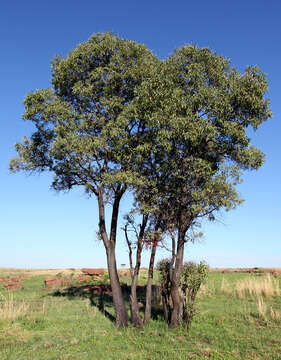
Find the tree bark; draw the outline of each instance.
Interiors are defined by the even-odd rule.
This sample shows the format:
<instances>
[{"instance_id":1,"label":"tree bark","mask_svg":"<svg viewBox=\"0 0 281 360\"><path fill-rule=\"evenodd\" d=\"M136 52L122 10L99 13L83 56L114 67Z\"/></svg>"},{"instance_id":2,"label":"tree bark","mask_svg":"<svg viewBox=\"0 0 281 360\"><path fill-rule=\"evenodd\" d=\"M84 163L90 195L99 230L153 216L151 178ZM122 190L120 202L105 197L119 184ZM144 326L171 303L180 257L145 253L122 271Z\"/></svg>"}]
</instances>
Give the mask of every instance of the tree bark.
<instances>
[{"instance_id":1,"label":"tree bark","mask_svg":"<svg viewBox=\"0 0 281 360\"><path fill-rule=\"evenodd\" d=\"M164 320L168 323L169 323L170 313L170 306L168 302L167 294L163 292L162 293L163 310Z\"/></svg>"},{"instance_id":2,"label":"tree bark","mask_svg":"<svg viewBox=\"0 0 281 360\"><path fill-rule=\"evenodd\" d=\"M136 262L132 278L131 291L130 296L131 316L131 320L133 325L136 326L142 326L143 322L140 316L136 289L137 291L137 285L139 273L141 262L141 255L143 247L143 239L146 226L148 218L148 216L144 215L143 216L141 227L138 236L137 243ZM126 234L127 244L128 242L127 236ZM132 274L132 269L131 272Z\"/></svg>"},{"instance_id":3,"label":"tree bark","mask_svg":"<svg viewBox=\"0 0 281 360\"><path fill-rule=\"evenodd\" d=\"M116 326L119 328L123 327L128 326L128 313L125 304L119 279L118 274L116 263L115 249L112 249L111 244L106 248L108 268L113 299L113 301L116 317Z\"/></svg>"},{"instance_id":4,"label":"tree bark","mask_svg":"<svg viewBox=\"0 0 281 360\"><path fill-rule=\"evenodd\" d=\"M103 188L101 187L98 191L99 219L99 230L106 250L108 270L112 292L113 300L114 307L116 316L116 325L118 328L128 326L128 314L123 296L116 265L116 256L115 251L117 226L120 200L125 190L121 191L120 187L116 189L112 212L111 225L110 238L108 238L105 221L105 213L103 195Z\"/></svg>"},{"instance_id":5,"label":"tree bark","mask_svg":"<svg viewBox=\"0 0 281 360\"><path fill-rule=\"evenodd\" d=\"M131 286L130 300L131 316L131 321L134 326L139 326L140 328L143 324L139 311L136 289L137 289L137 284L139 269L135 269L135 270Z\"/></svg>"},{"instance_id":6,"label":"tree bark","mask_svg":"<svg viewBox=\"0 0 281 360\"><path fill-rule=\"evenodd\" d=\"M153 272L154 268L155 256L156 253L157 243L155 242L154 241L151 252L149 268L148 273L148 277L146 289L146 302L144 319L144 323L148 323L150 321L151 317L151 311L152 291Z\"/></svg>"},{"instance_id":7,"label":"tree bark","mask_svg":"<svg viewBox=\"0 0 281 360\"><path fill-rule=\"evenodd\" d=\"M171 318L171 328L175 328L179 326L182 319L183 313L183 300L179 288L181 275L183 266L184 247L184 243L185 232L179 230L178 235L178 240L176 257L175 266L171 280L171 296L173 304L173 308Z\"/></svg>"}]
</instances>

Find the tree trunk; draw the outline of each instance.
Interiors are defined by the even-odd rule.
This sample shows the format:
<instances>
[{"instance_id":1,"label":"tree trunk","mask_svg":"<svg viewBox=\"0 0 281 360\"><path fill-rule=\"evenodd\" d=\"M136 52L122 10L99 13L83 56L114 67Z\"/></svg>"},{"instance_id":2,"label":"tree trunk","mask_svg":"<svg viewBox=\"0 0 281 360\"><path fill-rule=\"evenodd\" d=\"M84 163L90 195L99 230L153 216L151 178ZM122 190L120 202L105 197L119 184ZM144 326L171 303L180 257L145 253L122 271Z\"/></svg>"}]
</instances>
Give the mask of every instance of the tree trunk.
<instances>
[{"instance_id":1,"label":"tree trunk","mask_svg":"<svg viewBox=\"0 0 281 360\"><path fill-rule=\"evenodd\" d=\"M151 317L151 309L152 293L152 289L153 273L155 257L157 245L157 243L155 242L152 247L150 261L148 273L148 277L146 289L146 302L144 319L144 323L148 323Z\"/></svg>"},{"instance_id":2,"label":"tree trunk","mask_svg":"<svg viewBox=\"0 0 281 360\"><path fill-rule=\"evenodd\" d=\"M131 321L134 326L142 326L143 322L140 316L138 303L136 289L137 291L137 286L139 271L141 263L142 241L143 236L143 232L141 229L138 239L136 258L136 264L134 270L134 271L131 270L133 273L132 280L130 297L131 317Z\"/></svg>"},{"instance_id":3,"label":"tree trunk","mask_svg":"<svg viewBox=\"0 0 281 360\"><path fill-rule=\"evenodd\" d=\"M137 287L138 274L136 274L136 269L133 278L133 280L131 286L130 302L131 312L131 321L134 326L137 326L141 327L143 325L143 321L142 320L139 312L139 308L138 304L137 295L136 291Z\"/></svg>"},{"instance_id":4,"label":"tree trunk","mask_svg":"<svg viewBox=\"0 0 281 360\"><path fill-rule=\"evenodd\" d=\"M170 308L168 301L167 294L163 292L162 295L163 311L164 316L164 320L168 323L169 323L170 311L169 312Z\"/></svg>"},{"instance_id":5,"label":"tree trunk","mask_svg":"<svg viewBox=\"0 0 281 360\"><path fill-rule=\"evenodd\" d=\"M128 313L126 309L118 274L117 270L116 261L115 247L116 241L116 234L118 217L120 200L125 190L121 190L119 186L117 190L116 189L115 196L112 211L111 223L110 238L108 238L105 221L105 213L103 195L103 189L101 186L98 190L99 219L99 231L106 249L108 270L112 292L113 300L114 307L116 316L116 325L118 328L128 326Z\"/></svg>"},{"instance_id":6,"label":"tree trunk","mask_svg":"<svg viewBox=\"0 0 281 360\"><path fill-rule=\"evenodd\" d=\"M171 296L173 304L173 309L171 317L171 328L175 328L179 326L182 320L183 312L183 300L180 291L179 287L183 264L184 248L184 233L179 231L178 235L178 239L176 259L175 266L172 277L171 282Z\"/></svg>"},{"instance_id":7,"label":"tree trunk","mask_svg":"<svg viewBox=\"0 0 281 360\"><path fill-rule=\"evenodd\" d=\"M132 279L130 299L131 313L131 320L133 325L136 326L142 326L143 322L140 315L137 297L137 291L136 293L140 266L141 264L141 255L143 247L143 239L148 219L148 215L143 215L142 222L138 236L137 242L136 263L135 267L134 272L132 270L131 252L130 255L130 267L131 275L133 274ZM129 250L131 250L131 246L130 246L127 234L126 232L126 238L129 248Z\"/></svg>"},{"instance_id":8,"label":"tree trunk","mask_svg":"<svg viewBox=\"0 0 281 360\"><path fill-rule=\"evenodd\" d=\"M113 301L116 317L116 326L119 328L126 326L128 326L128 313L125 304L119 279L118 274L116 263L115 249L111 249L111 245L107 248L106 248L108 268L113 299Z\"/></svg>"}]
</instances>

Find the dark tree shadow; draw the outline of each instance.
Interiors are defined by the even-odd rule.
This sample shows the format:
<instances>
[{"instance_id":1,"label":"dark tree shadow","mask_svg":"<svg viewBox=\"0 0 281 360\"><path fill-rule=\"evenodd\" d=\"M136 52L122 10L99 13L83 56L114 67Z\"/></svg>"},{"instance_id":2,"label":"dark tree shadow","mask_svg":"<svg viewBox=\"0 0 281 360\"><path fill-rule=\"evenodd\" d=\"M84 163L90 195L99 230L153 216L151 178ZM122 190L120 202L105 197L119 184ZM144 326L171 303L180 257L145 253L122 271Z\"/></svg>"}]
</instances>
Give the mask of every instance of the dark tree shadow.
<instances>
[{"instance_id":1,"label":"dark tree shadow","mask_svg":"<svg viewBox=\"0 0 281 360\"><path fill-rule=\"evenodd\" d=\"M65 297L71 300L78 298L85 298L89 299L91 306L97 307L102 314L114 323L117 319L108 311L105 309L113 309L113 299L110 286L102 284L100 285L94 285L72 286L63 289L59 289L51 293L50 296L61 297ZM126 284L122 284L121 288L126 302L128 302L129 298L130 287Z\"/></svg>"},{"instance_id":2,"label":"dark tree shadow","mask_svg":"<svg viewBox=\"0 0 281 360\"><path fill-rule=\"evenodd\" d=\"M110 303L112 308L113 299L112 301L112 296L107 295L102 293L98 295L96 295L92 292L91 292L89 297L91 306L94 306L98 308L101 313L111 321L114 322L116 322L116 318L109 312L106 310L105 309L105 302L107 305Z\"/></svg>"},{"instance_id":3,"label":"dark tree shadow","mask_svg":"<svg viewBox=\"0 0 281 360\"><path fill-rule=\"evenodd\" d=\"M91 306L97 307L100 312L112 322L116 322L116 318L111 312L105 309L113 310L113 299L110 286L102 284L100 285L84 285L72 286L62 289L58 289L49 294L50 296L59 297L65 297L71 300L78 298L85 298L89 299ZM140 312L144 313L145 306L145 302L146 286L141 285L137 287L137 294L139 301L142 305ZM162 308L158 305L156 306L152 303L152 313L151 315L152 319L156 320L160 318L164 318ZM129 308L130 286L126 284L121 284L122 291L125 301ZM155 288L156 291L156 285Z\"/></svg>"}]
</instances>

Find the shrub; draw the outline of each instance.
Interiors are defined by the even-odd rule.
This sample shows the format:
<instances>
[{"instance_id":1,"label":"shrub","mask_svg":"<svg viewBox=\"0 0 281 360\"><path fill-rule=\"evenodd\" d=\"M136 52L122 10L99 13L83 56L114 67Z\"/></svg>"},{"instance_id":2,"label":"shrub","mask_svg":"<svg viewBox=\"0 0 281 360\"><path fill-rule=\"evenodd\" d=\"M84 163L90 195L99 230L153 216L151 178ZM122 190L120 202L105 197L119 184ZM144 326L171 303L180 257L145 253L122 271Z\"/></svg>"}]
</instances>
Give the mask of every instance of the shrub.
<instances>
[{"instance_id":1,"label":"shrub","mask_svg":"<svg viewBox=\"0 0 281 360\"><path fill-rule=\"evenodd\" d=\"M201 285L203 284L207 277L209 269L208 265L204 261L197 264L193 262L186 262L183 267L181 278L180 286L182 294L183 318L188 328L189 327L193 318L196 313L195 304L196 297ZM160 276L160 281L162 296L162 301L165 321L169 321L171 312L171 301L170 297L171 293L171 282L169 270L170 266L170 259L163 259L159 261L156 267L159 272Z\"/></svg>"},{"instance_id":2,"label":"shrub","mask_svg":"<svg viewBox=\"0 0 281 360\"><path fill-rule=\"evenodd\" d=\"M205 262L201 262L197 264L193 262L186 262L183 267L181 279L181 287L183 294L184 307L183 310L183 318L186 322L187 327L189 327L193 318L196 313L195 303L196 297L200 288L201 284L205 281L208 275L209 267Z\"/></svg>"},{"instance_id":3,"label":"shrub","mask_svg":"<svg viewBox=\"0 0 281 360\"><path fill-rule=\"evenodd\" d=\"M171 286L171 281L169 271L170 264L170 260L168 259L162 259L157 263L156 267L159 272L160 278L161 293L163 309L164 317L164 319L168 322L170 318L171 310L170 302Z\"/></svg>"}]
</instances>

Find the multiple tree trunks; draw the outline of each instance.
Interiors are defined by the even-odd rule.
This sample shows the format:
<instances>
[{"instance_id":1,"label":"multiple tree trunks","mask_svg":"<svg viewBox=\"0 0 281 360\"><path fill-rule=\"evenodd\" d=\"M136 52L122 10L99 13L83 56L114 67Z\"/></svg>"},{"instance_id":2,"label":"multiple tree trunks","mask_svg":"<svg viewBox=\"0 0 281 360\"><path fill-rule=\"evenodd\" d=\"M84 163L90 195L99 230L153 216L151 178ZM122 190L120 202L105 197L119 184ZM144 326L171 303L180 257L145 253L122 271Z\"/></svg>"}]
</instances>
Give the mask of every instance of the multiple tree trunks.
<instances>
[{"instance_id":1,"label":"multiple tree trunks","mask_svg":"<svg viewBox=\"0 0 281 360\"><path fill-rule=\"evenodd\" d=\"M44 281L45 288L46 287L57 286L61 286L63 282L62 279L56 278L46 278Z\"/></svg>"}]
</instances>

